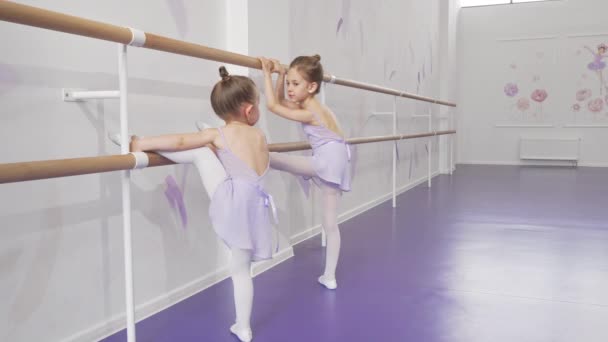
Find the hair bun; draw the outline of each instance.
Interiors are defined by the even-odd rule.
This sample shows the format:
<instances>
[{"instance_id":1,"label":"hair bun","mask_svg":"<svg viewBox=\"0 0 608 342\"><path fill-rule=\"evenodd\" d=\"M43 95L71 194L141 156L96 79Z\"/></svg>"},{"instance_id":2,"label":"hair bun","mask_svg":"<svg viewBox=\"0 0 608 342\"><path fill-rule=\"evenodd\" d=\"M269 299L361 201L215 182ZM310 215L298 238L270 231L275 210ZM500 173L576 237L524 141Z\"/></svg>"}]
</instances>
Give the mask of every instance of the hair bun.
<instances>
[{"instance_id":1,"label":"hair bun","mask_svg":"<svg viewBox=\"0 0 608 342\"><path fill-rule=\"evenodd\" d=\"M318 54L314 54L316 55L310 56L318 62L320 62L321 58L322 57Z\"/></svg>"},{"instance_id":2,"label":"hair bun","mask_svg":"<svg viewBox=\"0 0 608 342\"><path fill-rule=\"evenodd\" d=\"M220 66L219 71L220 76L222 79L222 81L225 81L229 79L230 77L230 75L227 70L224 66Z\"/></svg>"}]
</instances>

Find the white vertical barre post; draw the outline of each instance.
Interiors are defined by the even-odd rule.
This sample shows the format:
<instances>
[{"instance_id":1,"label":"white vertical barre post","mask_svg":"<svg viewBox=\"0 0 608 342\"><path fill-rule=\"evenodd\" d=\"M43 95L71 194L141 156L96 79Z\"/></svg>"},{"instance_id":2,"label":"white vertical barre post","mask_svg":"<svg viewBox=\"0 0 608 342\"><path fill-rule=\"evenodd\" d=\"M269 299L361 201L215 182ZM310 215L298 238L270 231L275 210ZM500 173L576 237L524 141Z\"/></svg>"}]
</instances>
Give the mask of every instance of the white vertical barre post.
<instances>
[{"instance_id":1,"label":"white vertical barre post","mask_svg":"<svg viewBox=\"0 0 608 342\"><path fill-rule=\"evenodd\" d=\"M453 173L453 141L454 135L450 135L448 136L449 140L449 174L452 175ZM452 110L448 110L449 119L448 124L449 122L449 129L453 129L453 122L452 113L449 112Z\"/></svg>"},{"instance_id":2,"label":"white vertical barre post","mask_svg":"<svg viewBox=\"0 0 608 342\"><path fill-rule=\"evenodd\" d=\"M125 294L126 304L127 336L128 342L136 342L134 309L132 253L131 218L130 177L130 170L124 170L121 175L122 187L123 228L124 250L125 276ZM121 142L121 153L125 154L129 153L128 121L127 90L127 46L122 44L118 45L119 59L119 80L120 102Z\"/></svg>"},{"instance_id":3,"label":"white vertical barre post","mask_svg":"<svg viewBox=\"0 0 608 342\"><path fill-rule=\"evenodd\" d=\"M394 141L393 148L392 172L393 182L393 194L392 207L396 209L396 177L397 149L397 145L398 141ZM393 103L393 135L397 135L397 98L395 95Z\"/></svg>"},{"instance_id":4,"label":"white vertical barre post","mask_svg":"<svg viewBox=\"0 0 608 342\"><path fill-rule=\"evenodd\" d=\"M431 136L428 141L428 150L427 154L428 160L428 178L427 182L429 189L431 186L431 177L432 157L432 141L433 137ZM429 105L428 116L429 132L433 131L432 130L432 112L430 107Z\"/></svg>"},{"instance_id":5,"label":"white vertical barre post","mask_svg":"<svg viewBox=\"0 0 608 342\"><path fill-rule=\"evenodd\" d=\"M452 159L452 167L450 170L450 174L453 172L456 167L456 135L454 134L450 134L451 149L451 153L450 156ZM453 128L451 129L456 129L456 112L457 111L453 110L451 115L452 117L452 124L449 126Z\"/></svg>"},{"instance_id":6,"label":"white vertical barre post","mask_svg":"<svg viewBox=\"0 0 608 342\"><path fill-rule=\"evenodd\" d=\"M323 82L321 84L321 92L320 90L321 96L321 101L324 106L326 102L326 84L327 83ZM327 242L326 239L326 235L322 225L321 226L321 236L322 240L321 242L323 247L326 247Z\"/></svg>"}]
</instances>

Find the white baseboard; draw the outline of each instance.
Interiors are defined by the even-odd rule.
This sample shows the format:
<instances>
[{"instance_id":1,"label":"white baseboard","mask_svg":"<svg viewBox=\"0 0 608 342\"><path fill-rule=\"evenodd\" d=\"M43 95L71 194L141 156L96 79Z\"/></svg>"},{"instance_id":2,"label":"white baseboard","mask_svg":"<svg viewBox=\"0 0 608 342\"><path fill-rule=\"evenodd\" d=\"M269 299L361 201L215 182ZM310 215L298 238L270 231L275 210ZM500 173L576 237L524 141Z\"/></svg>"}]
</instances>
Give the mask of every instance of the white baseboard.
<instances>
[{"instance_id":1,"label":"white baseboard","mask_svg":"<svg viewBox=\"0 0 608 342\"><path fill-rule=\"evenodd\" d=\"M139 305L135 309L136 322L151 316L213 285L229 277L229 271L228 267L223 267L217 270L192 281L163 295L159 296ZM65 342L96 341L109 336L125 328L126 315L123 313L115 316L104 322L96 325L88 329L75 334L63 341Z\"/></svg>"},{"instance_id":2,"label":"white baseboard","mask_svg":"<svg viewBox=\"0 0 608 342\"><path fill-rule=\"evenodd\" d=\"M471 165L521 165L521 162L517 161L460 161L456 164Z\"/></svg>"},{"instance_id":3,"label":"white baseboard","mask_svg":"<svg viewBox=\"0 0 608 342\"><path fill-rule=\"evenodd\" d=\"M286 260L294 256L293 247L289 246L277 252L277 254L273 255L273 258L269 260L266 260L254 263L252 270L252 274L254 277L268 270Z\"/></svg>"},{"instance_id":4,"label":"white baseboard","mask_svg":"<svg viewBox=\"0 0 608 342\"><path fill-rule=\"evenodd\" d=\"M203 276L169 292L148 301L137 306L135 312L136 322L141 321L178 303L228 278L230 275L228 267L222 267L215 271ZM125 314L120 314L112 317L108 320L83 331L77 333L63 340L65 342L79 342L98 341L126 328L126 318ZM294 255L292 245L281 250L270 259L254 263L252 267L252 274L254 277L290 258Z\"/></svg>"},{"instance_id":5,"label":"white baseboard","mask_svg":"<svg viewBox=\"0 0 608 342\"><path fill-rule=\"evenodd\" d=\"M458 164L475 165L510 165L515 166L536 165L541 165L538 163L526 163L519 161L459 161ZM583 163L579 162L578 165L580 167L608 167L608 163ZM570 163L566 163L565 165L573 165ZM558 165L562 165L561 163Z\"/></svg>"},{"instance_id":6,"label":"white baseboard","mask_svg":"<svg viewBox=\"0 0 608 342\"><path fill-rule=\"evenodd\" d=\"M449 174L454 172L456 168L454 167L452 167L451 173L450 170L451 169L447 168L441 169L439 172L439 174Z\"/></svg>"},{"instance_id":7,"label":"white baseboard","mask_svg":"<svg viewBox=\"0 0 608 342\"><path fill-rule=\"evenodd\" d=\"M608 167L608 163L579 163L578 166L587 167Z\"/></svg>"},{"instance_id":8,"label":"white baseboard","mask_svg":"<svg viewBox=\"0 0 608 342\"><path fill-rule=\"evenodd\" d=\"M310 228L291 237L290 241L292 245L295 245L306 240L315 236L320 233L321 233L321 226L322 225L318 224ZM339 216L338 220L339 224L342 221Z\"/></svg>"},{"instance_id":9,"label":"white baseboard","mask_svg":"<svg viewBox=\"0 0 608 342\"><path fill-rule=\"evenodd\" d=\"M386 194L358 206L343 213L338 216L338 223L343 222L368 210L392 198L392 192L387 194ZM319 224L292 236L290 240L292 245L295 245L315 236L321 232L321 225ZM424 176L397 189L397 196L412 188L427 181L427 177ZM431 174L432 178L440 174L438 171Z\"/></svg>"}]
</instances>

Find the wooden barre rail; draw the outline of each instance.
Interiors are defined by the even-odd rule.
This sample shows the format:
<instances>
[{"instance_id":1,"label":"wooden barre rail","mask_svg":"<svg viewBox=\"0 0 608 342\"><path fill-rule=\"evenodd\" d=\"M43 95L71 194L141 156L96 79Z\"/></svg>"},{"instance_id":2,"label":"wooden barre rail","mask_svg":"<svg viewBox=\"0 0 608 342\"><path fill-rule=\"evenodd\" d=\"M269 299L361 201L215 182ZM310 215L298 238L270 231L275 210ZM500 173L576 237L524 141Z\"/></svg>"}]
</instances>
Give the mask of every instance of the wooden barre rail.
<instances>
[{"instance_id":1,"label":"wooden barre rail","mask_svg":"<svg viewBox=\"0 0 608 342\"><path fill-rule=\"evenodd\" d=\"M135 157L129 153L124 155L117 155L38 161L10 163L0 164L0 184L72 176L123 170L133 169L135 165ZM455 129L435 132L406 135L376 136L347 139L348 144L358 144L429 137L456 133ZM270 144L268 149L272 152L284 152L306 150L311 148L307 142L284 143ZM148 152L149 163L148 167L168 165L175 163L155 153Z\"/></svg>"},{"instance_id":2,"label":"wooden barre rail","mask_svg":"<svg viewBox=\"0 0 608 342\"><path fill-rule=\"evenodd\" d=\"M8 1L0 1L0 20L20 24L57 31L129 45L132 39L132 31L128 28L78 17L30 6L15 3ZM145 43L142 47L171 53L232 64L261 70L261 64L257 58L208 47L145 32ZM324 74L324 81L334 83L339 85L428 102L453 107L457 107L454 103L421 96L393 89L347 79L337 78L329 74Z\"/></svg>"}]
</instances>

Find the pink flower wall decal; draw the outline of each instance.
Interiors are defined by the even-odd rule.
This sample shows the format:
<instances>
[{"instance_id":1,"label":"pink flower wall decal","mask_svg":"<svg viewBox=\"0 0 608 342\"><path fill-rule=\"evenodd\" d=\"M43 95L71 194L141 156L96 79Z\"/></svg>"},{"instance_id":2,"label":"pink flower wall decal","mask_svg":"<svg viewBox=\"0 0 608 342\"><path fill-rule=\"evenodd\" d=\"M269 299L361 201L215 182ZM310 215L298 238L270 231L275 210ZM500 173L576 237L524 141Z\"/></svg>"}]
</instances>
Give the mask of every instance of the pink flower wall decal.
<instances>
[{"instance_id":1,"label":"pink flower wall decal","mask_svg":"<svg viewBox=\"0 0 608 342\"><path fill-rule=\"evenodd\" d=\"M580 101L584 101L588 99L592 96L592 91L589 89L582 89L578 91L577 90L576 97L577 101L582 102Z\"/></svg>"},{"instance_id":2,"label":"pink flower wall decal","mask_svg":"<svg viewBox=\"0 0 608 342\"><path fill-rule=\"evenodd\" d=\"M537 102L542 103L548 96L547 92L543 89L537 89L533 91L531 95L532 100L533 100Z\"/></svg>"},{"instance_id":3,"label":"pink flower wall decal","mask_svg":"<svg viewBox=\"0 0 608 342\"><path fill-rule=\"evenodd\" d=\"M521 97L523 98L518 99L517 104L517 108L522 112L527 110L530 106L530 102L527 98Z\"/></svg>"},{"instance_id":4,"label":"pink flower wall decal","mask_svg":"<svg viewBox=\"0 0 608 342\"><path fill-rule=\"evenodd\" d=\"M588 109L592 112L596 113L602 111L602 110L604 106L604 102L601 98L597 98L588 102Z\"/></svg>"}]
</instances>

